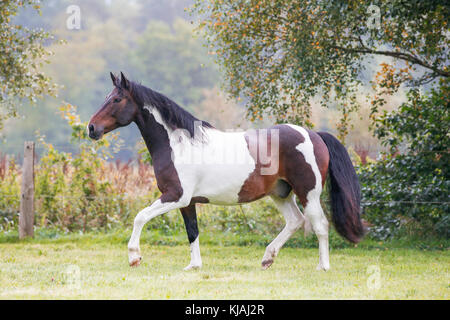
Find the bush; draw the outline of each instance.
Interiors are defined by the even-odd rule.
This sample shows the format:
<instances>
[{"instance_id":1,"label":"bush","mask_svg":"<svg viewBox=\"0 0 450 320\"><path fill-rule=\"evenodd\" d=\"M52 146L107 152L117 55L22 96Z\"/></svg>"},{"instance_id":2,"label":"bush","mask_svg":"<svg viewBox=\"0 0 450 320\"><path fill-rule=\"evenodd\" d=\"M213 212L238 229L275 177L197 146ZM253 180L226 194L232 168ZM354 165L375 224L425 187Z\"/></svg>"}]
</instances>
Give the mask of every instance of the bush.
<instances>
[{"instance_id":1,"label":"bush","mask_svg":"<svg viewBox=\"0 0 450 320\"><path fill-rule=\"evenodd\" d=\"M92 142L87 136L85 123L81 123L74 106L64 104L61 108L61 115L72 128L72 143L78 148L78 154L73 154L56 150L52 145L45 142L45 137L39 135L38 140L44 147L45 151L40 160L35 166L35 226L40 227L56 228L69 232L73 231L104 230L110 229L117 225L129 224L132 219L137 212L151 203L158 195L158 191L155 187L155 180L150 166L138 160L137 165L133 166L129 163L111 162L106 161L112 157L107 150L112 141L118 141L117 135L112 134L98 142ZM0 225L3 230L16 228L20 206L20 191L21 169L11 160L7 162L4 156L0 161L0 214L1 220Z\"/></svg>"},{"instance_id":2,"label":"bush","mask_svg":"<svg viewBox=\"0 0 450 320\"><path fill-rule=\"evenodd\" d=\"M20 171L14 159L15 158L9 158L5 155L0 154L0 231L6 229L14 228L17 223L19 210L20 210Z\"/></svg>"},{"instance_id":3,"label":"bush","mask_svg":"<svg viewBox=\"0 0 450 320\"><path fill-rule=\"evenodd\" d=\"M428 95L421 94L417 89L411 90L408 95L408 101L391 113L385 113L377 122L376 134L389 151L383 154L379 161L364 166L360 166L358 170L361 183L365 216L373 224L372 233L375 237L384 238L397 235L406 229L400 227L407 225L414 226L418 230L411 230L426 235L434 234L448 238L450 229L449 208L449 196L450 178L449 171L450 157L449 150L450 140L449 129L450 125L449 106L449 80L442 81L438 90L432 89Z\"/></svg>"}]
</instances>

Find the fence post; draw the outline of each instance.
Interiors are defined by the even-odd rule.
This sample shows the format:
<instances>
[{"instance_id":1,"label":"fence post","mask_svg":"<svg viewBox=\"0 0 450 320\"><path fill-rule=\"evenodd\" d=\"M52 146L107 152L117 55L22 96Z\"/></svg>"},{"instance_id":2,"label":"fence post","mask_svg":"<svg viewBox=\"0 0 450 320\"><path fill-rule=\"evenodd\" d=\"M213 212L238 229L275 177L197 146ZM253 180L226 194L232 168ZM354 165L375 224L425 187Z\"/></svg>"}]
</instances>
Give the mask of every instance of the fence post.
<instances>
[{"instance_id":1,"label":"fence post","mask_svg":"<svg viewBox=\"0 0 450 320\"><path fill-rule=\"evenodd\" d=\"M19 238L22 239L28 236L34 237L34 169L35 147L34 142L30 141L26 141L24 145L24 157L22 169L22 183L21 196L19 220Z\"/></svg>"}]
</instances>

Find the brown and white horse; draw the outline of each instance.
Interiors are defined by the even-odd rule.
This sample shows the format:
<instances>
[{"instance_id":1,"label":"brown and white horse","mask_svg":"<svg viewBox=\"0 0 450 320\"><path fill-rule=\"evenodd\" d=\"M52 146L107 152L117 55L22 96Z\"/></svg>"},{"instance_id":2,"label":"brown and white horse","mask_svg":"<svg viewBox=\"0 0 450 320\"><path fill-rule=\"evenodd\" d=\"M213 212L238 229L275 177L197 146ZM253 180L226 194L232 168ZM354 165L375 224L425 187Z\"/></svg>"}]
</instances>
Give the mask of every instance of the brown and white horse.
<instances>
[{"instance_id":1,"label":"brown and white horse","mask_svg":"<svg viewBox=\"0 0 450 320\"><path fill-rule=\"evenodd\" d=\"M244 132L224 132L216 129L208 123L197 119L165 96L141 85L128 80L122 73L120 79L110 73L114 87L101 107L92 117L88 125L89 136L96 140L114 129L136 123L151 155L158 187L162 194L160 198L137 214L128 247L129 261L130 266L138 266L141 260L139 240L143 226L151 219L174 209L180 209L184 220L190 245L191 261L185 270L202 267L195 203L234 205L251 202L269 195L286 220L286 226L267 247L261 263L264 269L270 267L282 246L301 227L306 234L313 229L319 240L319 260L318 269L329 270L328 223L321 206L320 197L327 175L330 176L332 211L332 219L337 231L348 240L357 243L365 233L360 218L360 189L357 176L346 149L338 140L328 133L316 132L294 125L287 124L277 125L267 129L251 130ZM295 195L303 207L304 213L296 206Z\"/></svg>"}]
</instances>

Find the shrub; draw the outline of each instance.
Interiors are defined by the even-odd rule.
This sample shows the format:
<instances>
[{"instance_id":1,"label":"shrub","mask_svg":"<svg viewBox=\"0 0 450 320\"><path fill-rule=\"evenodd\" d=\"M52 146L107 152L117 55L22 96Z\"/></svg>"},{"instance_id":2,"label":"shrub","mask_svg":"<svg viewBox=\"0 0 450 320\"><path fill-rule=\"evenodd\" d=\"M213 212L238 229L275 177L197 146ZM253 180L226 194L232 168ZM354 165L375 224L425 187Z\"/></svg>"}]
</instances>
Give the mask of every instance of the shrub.
<instances>
[{"instance_id":1,"label":"shrub","mask_svg":"<svg viewBox=\"0 0 450 320\"><path fill-rule=\"evenodd\" d=\"M13 228L16 226L20 207L20 170L13 158L0 154L0 231L3 230Z\"/></svg>"},{"instance_id":2,"label":"shrub","mask_svg":"<svg viewBox=\"0 0 450 320\"><path fill-rule=\"evenodd\" d=\"M41 137L40 141L45 147L46 152L39 162L36 172L36 183L37 221L39 225L54 225L69 231L83 231L101 229L107 230L119 224L128 224L130 217L130 213L135 213L150 203L157 194L151 167L138 160L137 166L126 164L107 162L111 157L108 148L114 140L117 145L118 135L110 134L100 141L94 142L87 137L86 129L86 123L81 123L74 107L70 105L66 105L61 108L61 113L72 129L72 141L78 148L78 153L74 155L56 150Z\"/></svg>"},{"instance_id":3,"label":"shrub","mask_svg":"<svg viewBox=\"0 0 450 320\"><path fill-rule=\"evenodd\" d=\"M371 233L380 238L398 235L404 229L399 227L408 224L422 230L414 230L426 234L432 233L448 238L450 229L449 210L450 197L449 193L450 181L449 167L450 161L449 147L450 143L449 88L449 80L442 80L439 89L432 89L428 95L422 94L416 89L411 90L408 95L408 101L391 113L385 113L377 122L376 134L389 151L385 153L379 161L358 168L362 189L365 215L373 225Z\"/></svg>"}]
</instances>

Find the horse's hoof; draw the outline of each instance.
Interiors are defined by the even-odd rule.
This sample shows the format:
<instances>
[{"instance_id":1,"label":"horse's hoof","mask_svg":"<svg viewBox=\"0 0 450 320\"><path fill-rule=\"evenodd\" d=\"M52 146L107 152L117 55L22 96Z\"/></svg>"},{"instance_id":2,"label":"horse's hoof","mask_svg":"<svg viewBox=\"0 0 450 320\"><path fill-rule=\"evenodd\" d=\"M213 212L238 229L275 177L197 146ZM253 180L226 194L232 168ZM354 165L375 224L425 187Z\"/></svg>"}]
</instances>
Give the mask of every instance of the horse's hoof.
<instances>
[{"instance_id":1,"label":"horse's hoof","mask_svg":"<svg viewBox=\"0 0 450 320\"><path fill-rule=\"evenodd\" d=\"M320 263L319 263L317 267L316 266L316 270L321 271L321 270L326 271L328 271L330 267L328 266L330 265L324 265Z\"/></svg>"},{"instance_id":2,"label":"horse's hoof","mask_svg":"<svg viewBox=\"0 0 450 320\"><path fill-rule=\"evenodd\" d=\"M187 266L182 270L186 271L194 269L200 269L201 267L201 265L194 265L190 264Z\"/></svg>"},{"instance_id":3,"label":"horse's hoof","mask_svg":"<svg viewBox=\"0 0 450 320\"><path fill-rule=\"evenodd\" d=\"M129 265L131 266L129 267L137 267L139 266L142 259L142 257L137 257L139 258L136 258L131 261L130 261Z\"/></svg>"},{"instance_id":4,"label":"horse's hoof","mask_svg":"<svg viewBox=\"0 0 450 320\"><path fill-rule=\"evenodd\" d=\"M261 265L263 270L265 270L269 268L273 263L274 262L273 259L269 259L267 260L263 260Z\"/></svg>"}]
</instances>

